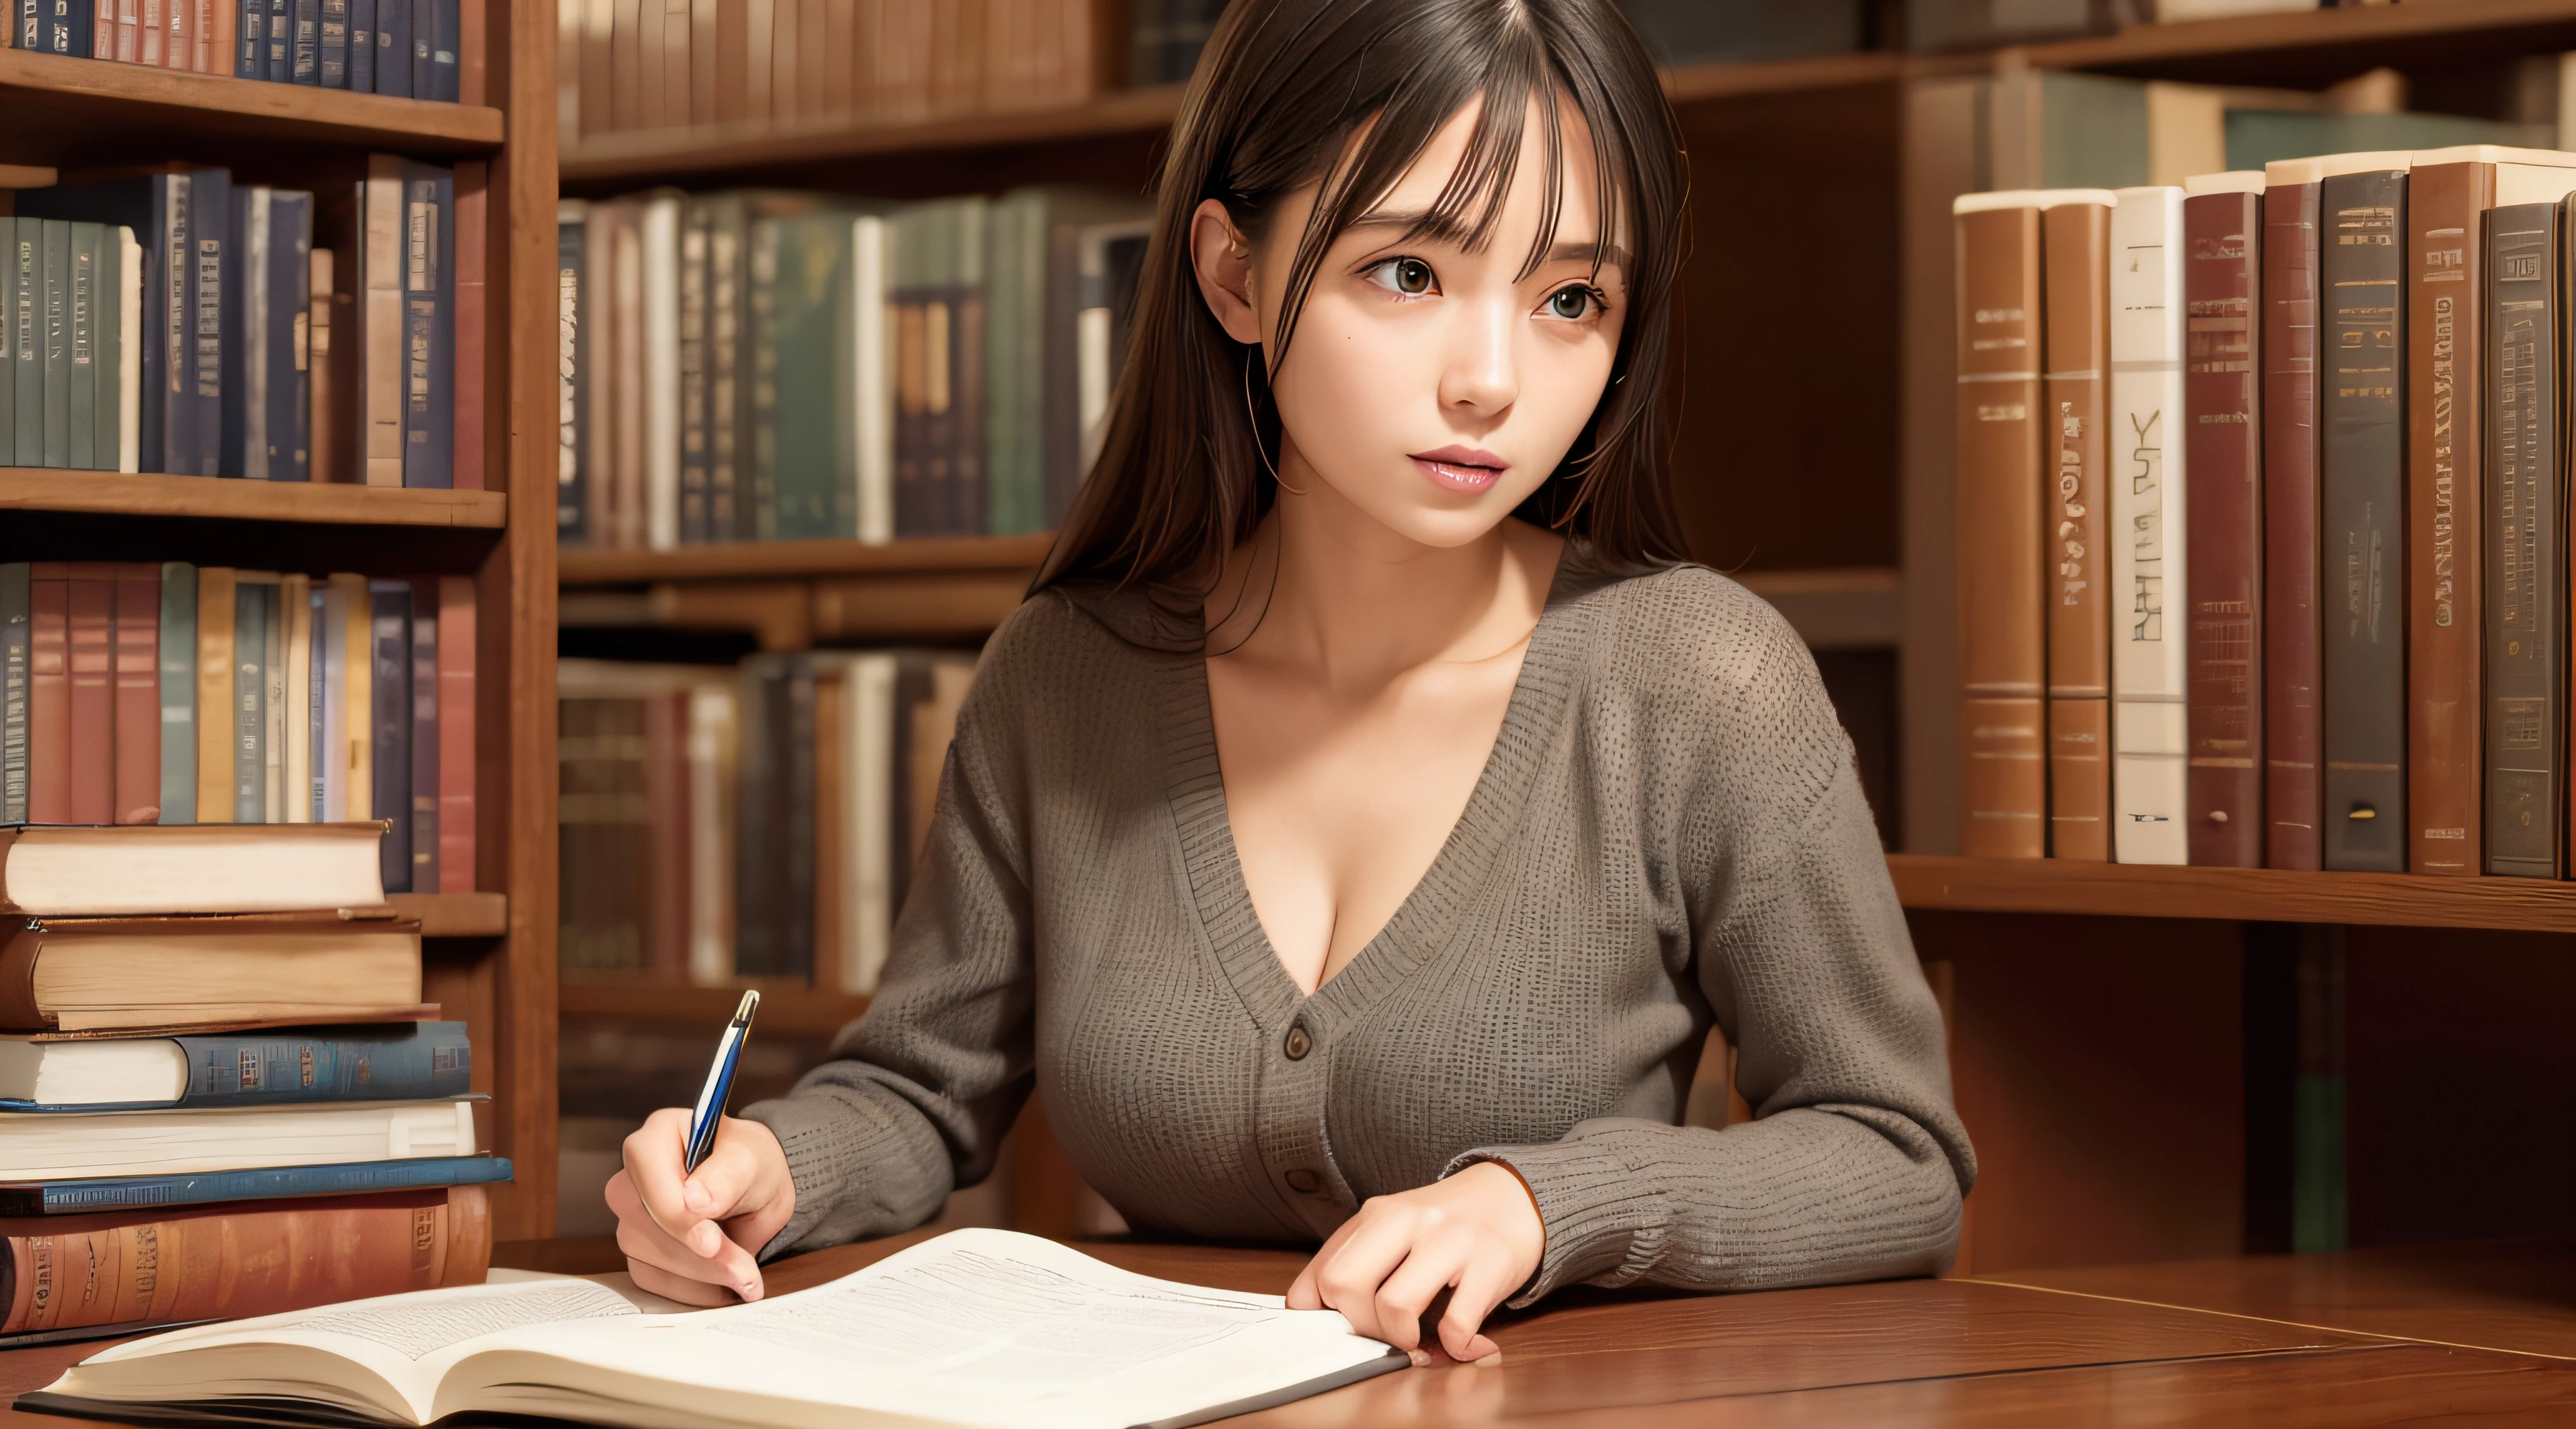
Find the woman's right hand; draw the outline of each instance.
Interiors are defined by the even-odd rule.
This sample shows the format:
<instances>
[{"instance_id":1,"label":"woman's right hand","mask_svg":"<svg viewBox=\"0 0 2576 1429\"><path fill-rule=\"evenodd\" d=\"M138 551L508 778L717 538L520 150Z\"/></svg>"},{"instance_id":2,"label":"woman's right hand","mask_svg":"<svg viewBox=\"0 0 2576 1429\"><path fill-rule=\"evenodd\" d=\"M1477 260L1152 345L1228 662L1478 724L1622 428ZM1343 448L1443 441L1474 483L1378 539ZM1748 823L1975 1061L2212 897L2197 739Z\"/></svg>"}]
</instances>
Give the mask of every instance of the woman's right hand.
<instances>
[{"instance_id":1,"label":"woman's right hand","mask_svg":"<svg viewBox=\"0 0 2576 1429\"><path fill-rule=\"evenodd\" d=\"M722 1117L713 1150L692 1174L683 1170L684 1147L691 1111L670 1107L655 1113L623 1145L624 1168L606 1186L606 1201L619 1220L617 1238L638 1288L691 1305L714 1305L759 1299L764 1289L756 1254L794 1214L795 1190L783 1150L771 1128L758 1122Z\"/></svg>"}]
</instances>

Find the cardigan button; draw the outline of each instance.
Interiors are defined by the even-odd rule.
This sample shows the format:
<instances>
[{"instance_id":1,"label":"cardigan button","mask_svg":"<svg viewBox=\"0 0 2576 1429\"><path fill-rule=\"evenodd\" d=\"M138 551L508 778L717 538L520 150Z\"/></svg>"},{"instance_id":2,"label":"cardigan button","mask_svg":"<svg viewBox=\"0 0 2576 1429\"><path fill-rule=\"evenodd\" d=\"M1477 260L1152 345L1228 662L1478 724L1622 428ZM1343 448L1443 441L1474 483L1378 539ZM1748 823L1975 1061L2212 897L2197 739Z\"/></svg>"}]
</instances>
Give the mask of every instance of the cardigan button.
<instances>
[{"instance_id":1,"label":"cardigan button","mask_svg":"<svg viewBox=\"0 0 2576 1429\"><path fill-rule=\"evenodd\" d=\"M1291 1061L1303 1060L1311 1050L1312 1042L1309 1034L1302 1023L1292 1024L1285 1037L1283 1045L1284 1054Z\"/></svg>"},{"instance_id":2,"label":"cardigan button","mask_svg":"<svg viewBox=\"0 0 2576 1429\"><path fill-rule=\"evenodd\" d=\"M1293 1190L1303 1194L1313 1194L1320 1189L1322 1182L1318 1174L1310 1169L1298 1168L1287 1172L1284 1179Z\"/></svg>"}]
</instances>

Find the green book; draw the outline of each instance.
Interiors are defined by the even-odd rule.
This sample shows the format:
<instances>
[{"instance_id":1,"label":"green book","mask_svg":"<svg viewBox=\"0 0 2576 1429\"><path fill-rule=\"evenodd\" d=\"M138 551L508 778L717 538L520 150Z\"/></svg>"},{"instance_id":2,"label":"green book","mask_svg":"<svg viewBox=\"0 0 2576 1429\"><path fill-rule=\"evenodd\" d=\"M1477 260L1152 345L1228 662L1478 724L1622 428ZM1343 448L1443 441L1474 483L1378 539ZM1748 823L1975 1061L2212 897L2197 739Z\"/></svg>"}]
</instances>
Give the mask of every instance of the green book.
<instances>
[{"instance_id":1,"label":"green book","mask_svg":"<svg viewBox=\"0 0 2576 1429\"><path fill-rule=\"evenodd\" d=\"M845 214L774 220L767 225L774 289L769 308L775 333L770 424L774 430L773 494L777 539L852 537L856 535L857 467L851 302L851 218ZM755 284L763 265L755 263Z\"/></svg>"},{"instance_id":2,"label":"green book","mask_svg":"<svg viewBox=\"0 0 2576 1429\"><path fill-rule=\"evenodd\" d=\"M235 800L233 823L254 824L266 822L266 707L269 612L279 590L275 584L241 580L236 587L233 697Z\"/></svg>"},{"instance_id":3,"label":"green book","mask_svg":"<svg viewBox=\"0 0 2576 1429\"><path fill-rule=\"evenodd\" d=\"M67 316L70 382L68 397L68 455L65 464L74 470L96 469L99 307L103 227L97 223L77 222L69 224L71 243Z\"/></svg>"},{"instance_id":4,"label":"green book","mask_svg":"<svg viewBox=\"0 0 2576 1429\"><path fill-rule=\"evenodd\" d=\"M132 237L130 228L101 225L95 295L93 469L105 471L121 471L123 454L124 350L124 297L130 284L139 289L141 274L126 271L125 250Z\"/></svg>"},{"instance_id":5,"label":"green book","mask_svg":"<svg viewBox=\"0 0 2576 1429\"><path fill-rule=\"evenodd\" d=\"M996 200L991 208L984 424L987 455L987 531L994 535L1023 534L1043 529L1045 522L1045 477L1042 435L1045 413L1044 295L1051 202L1045 190L1023 189Z\"/></svg>"},{"instance_id":6,"label":"green book","mask_svg":"<svg viewBox=\"0 0 2576 1429\"><path fill-rule=\"evenodd\" d=\"M41 317L42 264L41 259L43 219L19 219L6 258L6 319L12 329L12 366L15 391L14 464L23 467L43 466L43 379Z\"/></svg>"},{"instance_id":7,"label":"green book","mask_svg":"<svg viewBox=\"0 0 2576 1429\"><path fill-rule=\"evenodd\" d=\"M42 424L42 465L58 469L70 466L70 396L72 381L69 350L71 253L70 223L66 220L41 219L40 337L43 347L44 402Z\"/></svg>"},{"instance_id":8,"label":"green book","mask_svg":"<svg viewBox=\"0 0 2576 1429\"><path fill-rule=\"evenodd\" d=\"M160 823L187 824L196 822L197 764L197 733L195 725L198 572L191 562L167 562L161 568L158 689L160 709Z\"/></svg>"},{"instance_id":9,"label":"green book","mask_svg":"<svg viewBox=\"0 0 2576 1429\"><path fill-rule=\"evenodd\" d=\"M14 465L15 363L14 281L17 219L0 215L0 465Z\"/></svg>"}]
</instances>

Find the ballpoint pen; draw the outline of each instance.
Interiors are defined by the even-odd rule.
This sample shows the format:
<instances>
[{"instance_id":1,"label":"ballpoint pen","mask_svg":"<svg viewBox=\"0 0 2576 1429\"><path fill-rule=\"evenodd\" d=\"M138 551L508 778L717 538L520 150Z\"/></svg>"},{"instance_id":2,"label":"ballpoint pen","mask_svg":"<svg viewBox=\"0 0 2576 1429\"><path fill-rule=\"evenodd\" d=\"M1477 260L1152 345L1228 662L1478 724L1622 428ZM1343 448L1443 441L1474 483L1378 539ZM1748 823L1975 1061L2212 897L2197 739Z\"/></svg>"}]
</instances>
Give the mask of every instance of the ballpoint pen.
<instances>
[{"instance_id":1,"label":"ballpoint pen","mask_svg":"<svg viewBox=\"0 0 2576 1429\"><path fill-rule=\"evenodd\" d=\"M761 997L757 989L745 991L736 1011L723 1032L705 1082L691 1115L684 1153L684 1172L693 1172L713 1149L718 1128L726 1109L740 1057Z\"/></svg>"}]
</instances>

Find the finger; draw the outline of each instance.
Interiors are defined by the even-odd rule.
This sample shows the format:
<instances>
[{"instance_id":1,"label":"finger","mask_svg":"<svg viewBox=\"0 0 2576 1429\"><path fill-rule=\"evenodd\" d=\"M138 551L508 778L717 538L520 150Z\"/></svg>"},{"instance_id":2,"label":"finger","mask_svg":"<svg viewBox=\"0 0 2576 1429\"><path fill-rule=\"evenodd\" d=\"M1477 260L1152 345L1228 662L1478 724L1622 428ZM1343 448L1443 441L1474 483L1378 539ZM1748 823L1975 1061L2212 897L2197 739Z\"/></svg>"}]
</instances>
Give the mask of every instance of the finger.
<instances>
[{"instance_id":1,"label":"finger","mask_svg":"<svg viewBox=\"0 0 2576 1429\"><path fill-rule=\"evenodd\" d=\"M735 1129L746 1124L728 1118L720 1127L716 1143L705 1160L692 1172L686 1173L681 1185L681 1201L689 1215L719 1221L758 1205L767 1180L767 1169L751 1136Z\"/></svg>"},{"instance_id":2,"label":"finger","mask_svg":"<svg viewBox=\"0 0 2576 1429\"><path fill-rule=\"evenodd\" d=\"M686 1126L690 1113L684 1109L668 1108L653 1113L623 1144L623 1163L642 1205L654 1222L675 1236L685 1236L689 1228L706 1218L688 1209L682 1188L687 1176L684 1166Z\"/></svg>"},{"instance_id":3,"label":"finger","mask_svg":"<svg viewBox=\"0 0 2576 1429\"><path fill-rule=\"evenodd\" d=\"M1421 1322L1425 1311L1463 1268L1467 1257L1464 1248L1415 1242L1405 1260L1387 1276L1374 1294L1374 1309L1381 1328L1380 1338L1410 1352L1421 1348Z\"/></svg>"},{"instance_id":4,"label":"finger","mask_svg":"<svg viewBox=\"0 0 2576 1429\"><path fill-rule=\"evenodd\" d=\"M759 1298L761 1279L759 1269L748 1251L726 1239L717 1256L701 1256L682 1243L676 1242L645 1220L621 1220L617 1236L618 1246L631 1263L641 1262L676 1276L727 1289L745 1300Z\"/></svg>"},{"instance_id":5,"label":"finger","mask_svg":"<svg viewBox=\"0 0 2576 1429\"><path fill-rule=\"evenodd\" d=\"M1501 1353L1497 1344L1480 1330L1485 1319L1518 1288L1505 1257L1488 1252L1472 1256L1458 1278L1438 1328L1443 1347L1453 1359L1471 1363Z\"/></svg>"},{"instance_id":6,"label":"finger","mask_svg":"<svg viewBox=\"0 0 2576 1429\"><path fill-rule=\"evenodd\" d=\"M1288 1308L1309 1310L1328 1308L1321 1299L1317 1276L1318 1268L1329 1260L1347 1242L1354 1230L1368 1214L1364 1207L1362 1212L1338 1226L1301 1270L1286 1296Z\"/></svg>"},{"instance_id":7,"label":"finger","mask_svg":"<svg viewBox=\"0 0 2576 1429\"><path fill-rule=\"evenodd\" d=\"M629 1258L629 1275L639 1289L684 1304L711 1307L737 1303L737 1297L727 1289L673 1274L647 1262Z\"/></svg>"},{"instance_id":8,"label":"finger","mask_svg":"<svg viewBox=\"0 0 2576 1429\"><path fill-rule=\"evenodd\" d=\"M1415 1218L1402 1213L1374 1215L1327 1259L1319 1254L1318 1284L1323 1303L1343 1313L1356 1332L1393 1343L1393 1329L1380 1323L1375 1306L1376 1291L1411 1250Z\"/></svg>"}]
</instances>

